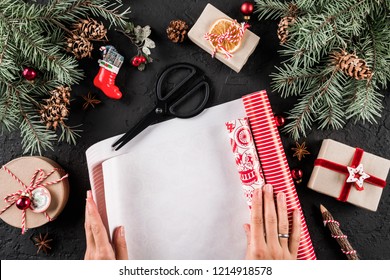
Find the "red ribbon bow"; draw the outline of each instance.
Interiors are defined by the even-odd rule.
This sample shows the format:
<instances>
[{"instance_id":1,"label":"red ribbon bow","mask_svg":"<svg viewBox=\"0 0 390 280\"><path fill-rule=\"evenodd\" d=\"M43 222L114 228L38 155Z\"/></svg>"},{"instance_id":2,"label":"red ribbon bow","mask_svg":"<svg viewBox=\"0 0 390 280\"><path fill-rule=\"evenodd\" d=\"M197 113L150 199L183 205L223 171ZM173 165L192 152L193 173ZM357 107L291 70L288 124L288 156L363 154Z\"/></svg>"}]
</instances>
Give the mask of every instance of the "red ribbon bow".
<instances>
[{"instance_id":1,"label":"red ribbon bow","mask_svg":"<svg viewBox=\"0 0 390 280\"><path fill-rule=\"evenodd\" d=\"M33 190L39 187L43 187L59 183L63 180L69 176L67 174L60 178L56 180L43 183L46 179L59 169L55 168L50 172L46 174L43 169L37 169L34 173L32 177L28 186L25 184L14 174L5 166L1 168L6 171L9 175L24 188L13 193L9 194L4 197L4 201L9 204L0 211L0 215L12 206L22 195L28 194L31 199L31 194ZM27 229L26 226L26 208L22 212L22 234L24 234ZM53 221L49 216L45 210L44 215L49 221Z\"/></svg>"},{"instance_id":2,"label":"red ribbon bow","mask_svg":"<svg viewBox=\"0 0 390 280\"><path fill-rule=\"evenodd\" d=\"M319 166L344 174L349 177L350 173L348 167L352 168L356 168L360 165L364 152L361 148L356 148L354 155L351 162L351 165L349 166L342 165L334 162L329 161L325 159L316 159L314 165ZM356 182L347 182L347 178L342 188L339 196L337 199L343 202L347 201L352 186L355 186L358 191L364 190L363 186L359 186ZM368 183L383 188L386 186L386 182L382 179L369 174L365 174L368 175L364 180Z\"/></svg>"}]
</instances>

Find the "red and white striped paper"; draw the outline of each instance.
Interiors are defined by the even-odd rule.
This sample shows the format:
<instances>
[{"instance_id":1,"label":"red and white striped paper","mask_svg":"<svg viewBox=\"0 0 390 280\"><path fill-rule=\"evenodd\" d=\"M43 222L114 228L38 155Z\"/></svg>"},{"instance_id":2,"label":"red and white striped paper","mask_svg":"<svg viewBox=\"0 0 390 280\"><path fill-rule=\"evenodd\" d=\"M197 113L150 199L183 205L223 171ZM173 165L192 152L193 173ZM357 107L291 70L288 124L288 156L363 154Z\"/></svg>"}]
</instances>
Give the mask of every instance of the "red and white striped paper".
<instances>
[{"instance_id":1,"label":"red and white striped paper","mask_svg":"<svg viewBox=\"0 0 390 280\"><path fill-rule=\"evenodd\" d=\"M292 209L299 209L301 218L301 238L298 253L298 259L316 259L310 236L300 204L299 200L291 174L277 127L274 119L274 115L267 95L267 92L264 90L244 96L243 101L245 110L250 122L252 133L260 160L266 182L273 185L275 194L282 191L286 194L286 198L290 224L292 219Z\"/></svg>"}]
</instances>

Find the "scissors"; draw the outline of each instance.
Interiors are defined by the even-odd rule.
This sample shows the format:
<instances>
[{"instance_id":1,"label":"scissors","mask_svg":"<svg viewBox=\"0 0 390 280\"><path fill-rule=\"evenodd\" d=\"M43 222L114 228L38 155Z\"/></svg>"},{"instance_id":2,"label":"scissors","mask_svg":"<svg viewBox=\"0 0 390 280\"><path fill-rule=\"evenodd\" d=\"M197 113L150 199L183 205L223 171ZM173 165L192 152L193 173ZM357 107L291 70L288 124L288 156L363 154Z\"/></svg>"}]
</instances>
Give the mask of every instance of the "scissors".
<instances>
[{"instance_id":1,"label":"scissors","mask_svg":"<svg viewBox=\"0 0 390 280\"><path fill-rule=\"evenodd\" d=\"M203 73L197 68L194 65L185 63L178 63L170 66L162 72L157 81L156 86L156 93L157 101L154 109L152 110L131 129L115 142L112 146L116 151L120 149L142 131L150 125L167 116L171 116L181 118L191 118L201 113L206 106L210 93L210 86ZM169 78L173 75L180 74L180 72L189 74L182 79L165 93L164 87L169 83Z\"/></svg>"}]
</instances>

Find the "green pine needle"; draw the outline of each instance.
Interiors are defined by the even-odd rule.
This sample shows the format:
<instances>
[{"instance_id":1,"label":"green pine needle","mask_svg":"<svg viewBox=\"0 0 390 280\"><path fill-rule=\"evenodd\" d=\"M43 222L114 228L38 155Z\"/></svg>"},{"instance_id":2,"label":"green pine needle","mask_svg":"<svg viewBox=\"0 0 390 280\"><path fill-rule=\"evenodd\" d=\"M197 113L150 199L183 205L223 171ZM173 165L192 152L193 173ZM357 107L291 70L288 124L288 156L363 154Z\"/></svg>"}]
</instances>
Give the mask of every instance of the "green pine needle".
<instances>
[{"instance_id":1,"label":"green pine needle","mask_svg":"<svg viewBox=\"0 0 390 280\"><path fill-rule=\"evenodd\" d=\"M127 24L127 17L130 12L129 8L123 8L121 2L114 3L109 0L52 0L46 5L24 3L22 0L1 0L0 5L0 132L9 131L19 129L22 137L22 145L24 153L39 154L46 150L53 150L53 143L57 140L75 144L80 132L76 127L69 127L64 122L59 123L60 132L58 134L52 130L48 130L39 115L40 105L49 96L51 91L60 86L70 86L81 81L83 76L76 59L65 52L66 38L69 34L69 28L80 19L90 16L104 18L111 24L122 28ZM32 83L22 77L22 69L27 66L32 68L40 73L39 77Z\"/></svg>"},{"instance_id":2,"label":"green pine needle","mask_svg":"<svg viewBox=\"0 0 390 280\"><path fill-rule=\"evenodd\" d=\"M285 59L280 66L276 66L276 71L271 74L272 80L271 89L280 93L282 97L298 96L297 102L288 114L289 123L285 126L284 131L291 135L294 139L305 137L316 123L319 129L341 129L348 120L374 123L381 116L383 95L380 90L386 89L390 78L390 1L386 0L297 0L289 2L274 0L256 0L255 7L260 19L277 19L282 17L289 16L289 5L294 4L298 9L295 15L295 21L288 28L288 36L287 41L279 52ZM371 80L357 80L343 72L338 66L332 55L344 49L347 53L358 55L373 72Z\"/></svg>"}]
</instances>

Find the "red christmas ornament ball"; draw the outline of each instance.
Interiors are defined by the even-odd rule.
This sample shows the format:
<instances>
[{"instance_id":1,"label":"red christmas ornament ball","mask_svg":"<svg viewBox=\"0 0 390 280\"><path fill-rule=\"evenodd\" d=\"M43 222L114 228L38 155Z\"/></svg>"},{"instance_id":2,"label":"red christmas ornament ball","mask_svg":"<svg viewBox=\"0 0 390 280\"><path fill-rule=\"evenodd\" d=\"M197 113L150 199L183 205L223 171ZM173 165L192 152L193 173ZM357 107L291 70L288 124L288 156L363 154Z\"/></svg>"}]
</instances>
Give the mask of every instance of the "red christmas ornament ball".
<instances>
[{"instance_id":1,"label":"red christmas ornament ball","mask_svg":"<svg viewBox=\"0 0 390 280\"><path fill-rule=\"evenodd\" d=\"M140 66L142 62L140 61L142 60L140 56L137 56L133 57L133 58L131 62L134 67L136 67Z\"/></svg>"},{"instance_id":2,"label":"red christmas ornament ball","mask_svg":"<svg viewBox=\"0 0 390 280\"><path fill-rule=\"evenodd\" d=\"M274 118L275 118L276 126L279 127L283 126L285 123L285 118L281 115L275 115Z\"/></svg>"},{"instance_id":3,"label":"red christmas ornament ball","mask_svg":"<svg viewBox=\"0 0 390 280\"><path fill-rule=\"evenodd\" d=\"M26 80L31 81L35 79L37 75L37 71L34 69L30 67L25 67L23 70L22 75Z\"/></svg>"},{"instance_id":4,"label":"red christmas ornament ball","mask_svg":"<svg viewBox=\"0 0 390 280\"><path fill-rule=\"evenodd\" d=\"M254 9L254 7L253 3L249 1L245 1L241 6L240 10L246 20L250 20L249 19L252 14Z\"/></svg>"},{"instance_id":5,"label":"red christmas ornament ball","mask_svg":"<svg viewBox=\"0 0 390 280\"><path fill-rule=\"evenodd\" d=\"M29 197L25 196L21 196L16 202L16 207L21 210L25 210L29 208L31 204L31 199Z\"/></svg>"},{"instance_id":6,"label":"red christmas ornament ball","mask_svg":"<svg viewBox=\"0 0 390 280\"><path fill-rule=\"evenodd\" d=\"M296 168L291 170L291 175L295 182L298 183L302 182L303 174L302 170L298 168Z\"/></svg>"}]
</instances>

